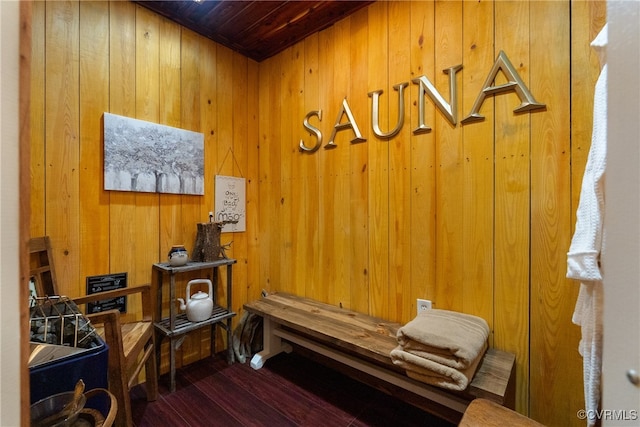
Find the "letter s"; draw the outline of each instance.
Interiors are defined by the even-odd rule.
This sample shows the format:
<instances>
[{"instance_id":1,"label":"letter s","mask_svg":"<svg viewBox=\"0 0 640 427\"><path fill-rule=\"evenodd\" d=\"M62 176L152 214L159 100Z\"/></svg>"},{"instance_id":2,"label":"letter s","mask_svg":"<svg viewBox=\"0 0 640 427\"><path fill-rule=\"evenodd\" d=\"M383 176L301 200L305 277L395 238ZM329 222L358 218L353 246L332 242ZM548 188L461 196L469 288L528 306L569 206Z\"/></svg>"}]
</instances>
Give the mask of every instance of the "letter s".
<instances>
[{"instance_id":1,"label":"letter s","mask_svg":"<svg viewBox=\"0 0 640 427\"><path fill-rule=\"evenodd\" d=\"M322 134L320 130L314 126L309 123L309 118L316 115L321 122L322 116L322 110L318 110L316 111L310 111L305 117L303 124L304 128L312 134L316 135L317 141L314 147L310 148L305 145L303 140L301 138L299 145L300 151L312 153L318 150L322 144Z\"/></svg>"}]
</instances>

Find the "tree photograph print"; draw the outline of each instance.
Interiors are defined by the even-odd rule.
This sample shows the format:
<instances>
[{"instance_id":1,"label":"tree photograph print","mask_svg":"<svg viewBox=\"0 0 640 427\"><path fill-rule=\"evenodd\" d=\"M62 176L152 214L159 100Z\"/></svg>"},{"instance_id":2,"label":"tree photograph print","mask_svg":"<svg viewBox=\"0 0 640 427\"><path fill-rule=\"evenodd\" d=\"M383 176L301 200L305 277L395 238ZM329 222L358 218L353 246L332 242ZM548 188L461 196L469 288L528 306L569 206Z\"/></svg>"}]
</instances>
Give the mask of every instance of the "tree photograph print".
<instances>
[{"instance_id":1,"label":"tree photograph print","mask_svg":"<svg viewBox=\"0 0 640 427\"><path fill-rule=\"evenodd\" d=\"M105 190L148 192L199 195L204 195L204 134L112 114L104 112L104 180Z\"/></svg>"}]
</instances>

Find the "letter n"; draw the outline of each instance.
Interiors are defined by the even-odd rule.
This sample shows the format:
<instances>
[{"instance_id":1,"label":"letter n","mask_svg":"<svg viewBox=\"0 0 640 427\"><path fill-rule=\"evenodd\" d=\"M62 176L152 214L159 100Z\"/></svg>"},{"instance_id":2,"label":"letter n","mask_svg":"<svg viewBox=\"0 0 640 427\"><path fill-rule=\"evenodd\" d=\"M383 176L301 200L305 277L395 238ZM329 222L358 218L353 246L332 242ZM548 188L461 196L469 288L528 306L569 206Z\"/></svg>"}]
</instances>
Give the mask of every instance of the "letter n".
<instances>
[{"instance_id":1,"label":"letter n","mask_svg":"<svg viewBox=\"0 0 640 427\"><path fill-rule=\"evenodd\" d=\"M418 103L418 117L419 121L418 126L413 132L415 134L426 133L432 129L424 123L425 118L424 99L425 93L429 96L436 106L444 115L451 124L455 126L457 122L457 92L456 75L459 70L462 69L462 65L458 65L442 71L449 75L450 93L450 103L447 103L440 93L436 89L434 85L424 75L412 80L413 83L419 85Z\"/></svg>"}]
</instances>

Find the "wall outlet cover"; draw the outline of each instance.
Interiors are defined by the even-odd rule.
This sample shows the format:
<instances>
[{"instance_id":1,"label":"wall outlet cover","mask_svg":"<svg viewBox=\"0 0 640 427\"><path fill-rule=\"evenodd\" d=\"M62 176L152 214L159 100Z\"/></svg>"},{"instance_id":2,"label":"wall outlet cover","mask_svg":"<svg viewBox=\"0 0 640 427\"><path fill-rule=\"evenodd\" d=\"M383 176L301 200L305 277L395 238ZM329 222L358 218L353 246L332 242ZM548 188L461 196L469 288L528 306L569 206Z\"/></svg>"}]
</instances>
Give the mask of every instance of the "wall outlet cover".
<instances>
[{"instance_id":1,"label":"wall outlet cover","mask_svg":"<svg viewBox=\"0 0 640 427\"><path fill-rule=\"evenodd\" d=\"M421 312L432 309L432 301L424 299L417 299L417 312L418 316Z\"/></svg>"}]
</instances>

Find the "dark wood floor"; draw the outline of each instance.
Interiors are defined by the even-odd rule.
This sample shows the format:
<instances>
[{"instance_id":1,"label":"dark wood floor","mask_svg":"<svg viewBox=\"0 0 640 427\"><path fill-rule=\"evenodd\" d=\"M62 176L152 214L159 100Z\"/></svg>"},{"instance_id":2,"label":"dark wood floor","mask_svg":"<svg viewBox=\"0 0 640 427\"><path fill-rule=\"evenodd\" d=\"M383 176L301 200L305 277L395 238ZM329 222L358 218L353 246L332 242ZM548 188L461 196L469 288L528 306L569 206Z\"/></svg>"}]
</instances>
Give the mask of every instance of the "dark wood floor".
<instances>
[{"instance_id":1,"label":"dark wood floor","mask_svg":"<svg viewBox=\"0 0 640 427\"><path fill-rule=\"evenodd\" d=\"M269 360L261 370L253 370L248 363L228 365L223 356L208 358L178 370L176 376L177 390L173 393L167 392L168 378L165 374L160 379L160 395L157 401L149 403L145 400L144 392L139 386L132 391L133 416L136 427L159 426L331 426L420 426L451 427L452 425L436 418L416 408L295 353L283 354Z\"/></svg>"}]
</instances>

